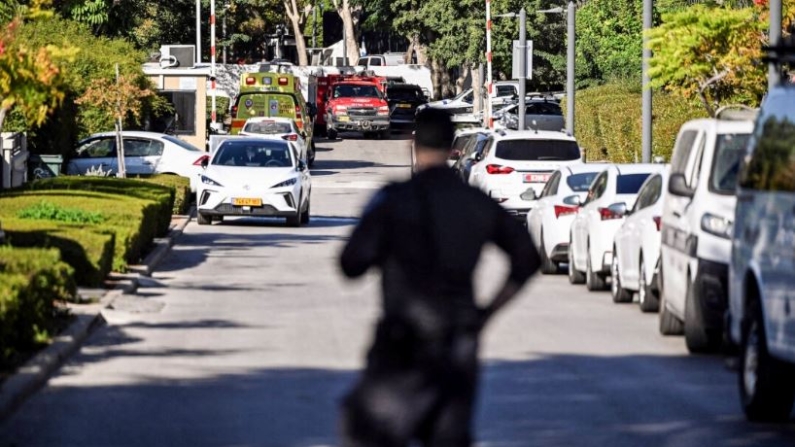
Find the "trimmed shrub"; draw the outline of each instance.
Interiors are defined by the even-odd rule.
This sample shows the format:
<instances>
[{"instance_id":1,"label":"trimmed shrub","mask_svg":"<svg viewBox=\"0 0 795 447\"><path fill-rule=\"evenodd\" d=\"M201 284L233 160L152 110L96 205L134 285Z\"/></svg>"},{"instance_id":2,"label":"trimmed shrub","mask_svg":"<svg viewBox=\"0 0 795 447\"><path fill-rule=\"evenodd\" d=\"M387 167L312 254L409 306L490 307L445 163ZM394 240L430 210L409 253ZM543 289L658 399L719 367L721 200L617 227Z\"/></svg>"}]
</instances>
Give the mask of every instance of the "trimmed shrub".
<instances>
[{"instance_id":1,"label":"trimmed shrub","mask_svg":"<svg viewBox=\"0 0 795 447\"><path fill-rule=\"evenodd\" d=\"M0 248L0 363L5 366L20 351L29 350L48 339L52 335L56 316L55 300L68 300L74 297L76 289L72 274L73 269L61 261L57 250L32 249L18 249L5 246Z\"/></svg>"},{"instance_id":2,"label":"trimmed shrub","mask_svg":"<svg viewBox=\"0 0 795 447\"><path fill-rule=\"evenodd\" d=\"M30 221L19 219L11 219L3 218L2 222L9 244L14 247L37 247L58 249L60 258L74 269L74 277L77 284L90 287L97 287L102 285L104 280L111 271L114 259L115 233L111 232L104 233L88 230L80 226L70 226L47 221Z\"/></svg>"},{"instance_id":3,"label":"trimmed shrub","mask_svg":"<svg viewBox=\"0 0 795 447\"><path fill-rule=\"evenodd\" d=\"M613 83L578 91L576 97L576 111L575 134L579 144L586 152L586 159L591 160L606 159L613 162L622 163L640 161L642 157L642 93L639 86L628 83ZM670 159L677 134L682 124L691 119L706 117L703 107L655 90L653 100L653 130L652 155ZM562 104L565 109L565 100Z\"/></svg>"},{"instance_id":4,"label":"trimmed shrub","mask_svg":"<svg viewBox=\"0 0 795 447\"><path fill-rule=\"evenodd\" d=\"M190 179L184 177L173 175L157 175L141 178L141 180L173 188L175 192L174 204L172 211L172 215L186 215L195 197L190 188Z\"/></svg>"}]
</instances>

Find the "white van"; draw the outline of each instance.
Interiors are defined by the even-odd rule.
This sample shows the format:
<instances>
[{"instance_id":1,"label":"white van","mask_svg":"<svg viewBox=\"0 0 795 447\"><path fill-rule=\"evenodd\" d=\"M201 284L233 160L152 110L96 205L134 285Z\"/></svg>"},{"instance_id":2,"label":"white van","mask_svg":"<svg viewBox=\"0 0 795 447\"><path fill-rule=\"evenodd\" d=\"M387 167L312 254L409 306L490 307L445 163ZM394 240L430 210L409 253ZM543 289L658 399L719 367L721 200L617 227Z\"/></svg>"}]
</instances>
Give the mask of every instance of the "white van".
<instances>
[{"instance_id":1,"label":"white van","mask_svg":"<svg viewBox=\"0 0 795 447\"><path fill-rule=\"evenodd\" d=\"M659 330L664 336L684 333L687 346L691 352L705 352L717 349L723 341L724 315L727 308L727 284L731 245L730 239L736 201L735 190L739 163L753 126L753 112L733 113L726 112L713 119L700 119L687 122L680 128L673 155L667 194L663 205L660 285L661 291Z\"/></svg>"},{"instance_id":2,"label":"white van","mask_svg":"<svg viewBox=\"0 0 795 447\"><path fill-rule=\"evenodd\" d=\"M740 359L738 371L738 386L743 408L748 419L756 421L785 421L789 419L795 396L795 85L773 88L764 101L744 159L737 190L737 205L732 240L732 255L729 273L729 323L731 339L740 345Z\"/></svg>"}]
</instances>

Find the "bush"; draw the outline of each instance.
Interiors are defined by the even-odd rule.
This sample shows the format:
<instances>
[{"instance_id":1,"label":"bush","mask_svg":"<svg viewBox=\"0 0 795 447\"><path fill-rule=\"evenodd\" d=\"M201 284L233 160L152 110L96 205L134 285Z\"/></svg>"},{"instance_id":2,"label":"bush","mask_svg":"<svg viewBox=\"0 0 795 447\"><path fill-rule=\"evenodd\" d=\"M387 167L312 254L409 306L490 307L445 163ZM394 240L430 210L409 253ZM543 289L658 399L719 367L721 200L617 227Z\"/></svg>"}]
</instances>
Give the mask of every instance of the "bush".
<instances>
[{"instance_id":1,"label":"bush","mask_svg":"<svg viewBox=\"0 0 795 447\"><path fill-rule=\"evenodd\" d=\"M43 201L23 210L17 216L24 219L52 220L67 223L94 224L104 223L105 219L100 212L89 212L76 208L64 208L50 202Z\"/></svg>"},{"instance_id":2,"label":"bush","mask_svg":"<svg viewBox=\"0 0 795 447\"><path fill-rule=\"evenodd\" d=\"M32 249L18 249L7 247L0 247L0 364L7 365L19 351L29 350L48 339L53 333L56 316L55 300L68 300L74 298L76 289L73 277L73 269L61 261L57 250Z\"/></svg>"},{"instance_id":3,"label":"bush","mask_svg":"<svg viewBox=\"0 0 795 447\"><path fill-rule=\"evenodd\" d=\"M642 157L642 137L641 133L642 119L642 93L639 85L618 82L578 91L576 97L576 111L575 134L579 144L586 152L587 160L607 159L616 163L640 161ZM655 91L653 99L653 130L652 155L670 159L677 133L682 124L690 119L706 117L703 107L684 101L680 98Z\"/></svg>"},{"instance_id":4,"label":"bush","mask_svg":"<svg viewBox=\"0 0 795 447\"><path fill-rule=\"evenodd\" d=\"M194 197L190 187L190 179L184 177L173 175L157 175L141 178L141 180L173 188L175 192L174 203L172 211L172 215L186 215L188 212L193 201Z\"/></svg>"}]
</instances>

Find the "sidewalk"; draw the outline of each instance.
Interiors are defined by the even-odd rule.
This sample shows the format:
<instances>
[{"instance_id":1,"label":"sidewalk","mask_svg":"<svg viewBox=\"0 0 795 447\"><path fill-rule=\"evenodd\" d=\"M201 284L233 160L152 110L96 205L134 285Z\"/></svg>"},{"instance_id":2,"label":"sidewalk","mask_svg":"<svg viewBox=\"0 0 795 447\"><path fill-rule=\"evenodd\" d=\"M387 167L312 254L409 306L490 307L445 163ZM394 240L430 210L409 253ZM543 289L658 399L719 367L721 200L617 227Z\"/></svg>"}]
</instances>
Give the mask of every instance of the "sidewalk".
<instances>
[{"instance_id":1,"label":"sidewalk","mask_svg":"<svg viewBox=\"0 0 795 447\"><path fill-rule=\"evenodd\" d=\"M0 422L7 417L29 397L46 384L49 379L71 355L79 350L83 342L102 321L101 311L112 305L114 301L123 295L136 293L141 277L150 276L178 239L191 219L192 213L184 216L173 216L169 233L165 238L154 239L155 246L140 265L129 267L130 273L122 274L111 274L106 282L108 289L78 289L79 302L87 304L69 304L69 309L75 317L69 327L53 339L52 344L38 353L21 367L0 385Z\"/></svg>"}]
</instances>

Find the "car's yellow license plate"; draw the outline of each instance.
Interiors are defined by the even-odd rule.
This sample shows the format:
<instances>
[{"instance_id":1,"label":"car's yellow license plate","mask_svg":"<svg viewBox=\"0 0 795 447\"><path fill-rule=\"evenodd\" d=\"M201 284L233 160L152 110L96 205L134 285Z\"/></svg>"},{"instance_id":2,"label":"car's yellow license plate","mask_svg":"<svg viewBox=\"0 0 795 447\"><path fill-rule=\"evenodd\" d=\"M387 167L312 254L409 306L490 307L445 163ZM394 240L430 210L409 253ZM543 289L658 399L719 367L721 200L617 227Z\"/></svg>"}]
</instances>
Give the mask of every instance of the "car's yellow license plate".
<instances>
[{"instance_id":1,"label":"car's yellow license plate","mask_svg":"<svg viewBox=\"0 0 795 447\"><path fill-rule=\"evenodd\" d=\"M262 198L233 198L231 203L235 206L262 206Z\"/></svg>"},{"instance_id":2,"label":"car's yellow license plate","mask_svg":"<svg viewBox=\"0 0 795 447\"><path fill-rule=\"evenodd\" d=\"M340 122L349 122L350 120L351 119L347 116L339 116L337 120Z\"/></svg>"},{"instance_id":3,"label":"car's yellow license plate","mask_svg":"<svg viewBox=\"0 0 795 447\"><path fill-rule=\"evenodd\" d=\"M398 107L401 108L411 108L411 104L399 104Z\"/></svg>"}]
</instances>

